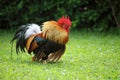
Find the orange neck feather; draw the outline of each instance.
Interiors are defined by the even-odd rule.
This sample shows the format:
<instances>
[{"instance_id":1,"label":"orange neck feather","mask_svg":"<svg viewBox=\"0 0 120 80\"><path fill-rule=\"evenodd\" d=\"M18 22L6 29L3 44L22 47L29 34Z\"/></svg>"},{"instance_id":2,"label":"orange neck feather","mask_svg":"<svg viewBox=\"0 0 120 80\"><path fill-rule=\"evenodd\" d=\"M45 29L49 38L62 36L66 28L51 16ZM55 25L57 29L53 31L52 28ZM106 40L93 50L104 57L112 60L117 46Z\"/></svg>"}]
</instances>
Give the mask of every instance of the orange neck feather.
<instances>
[{"instance_id":1,"label":"orange neck feather","mask_svg":"<svg viewBox=\"0 0 120 80\"><path fill-rule=\"evenodd\" d=\"M43 26L43 27L42 31L43 30L42 34L43 32L43 37L44 37L49 40L53 41L59 44L66 44L68 41L68 32L66 32L66 30L61 27L56 21L46 21L48 22L44 22L42 26Z\"/></svg>"}]
</instances>

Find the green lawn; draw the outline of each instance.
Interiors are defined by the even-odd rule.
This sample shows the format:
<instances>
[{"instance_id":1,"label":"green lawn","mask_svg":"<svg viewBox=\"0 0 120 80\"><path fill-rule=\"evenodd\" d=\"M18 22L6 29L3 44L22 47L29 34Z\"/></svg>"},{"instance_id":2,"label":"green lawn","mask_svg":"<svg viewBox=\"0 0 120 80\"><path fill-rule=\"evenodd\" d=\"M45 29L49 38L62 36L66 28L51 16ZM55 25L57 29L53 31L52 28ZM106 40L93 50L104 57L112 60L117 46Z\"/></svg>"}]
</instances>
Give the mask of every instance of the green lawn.
<instances>
[{"instance_id":1,"label":"green lawn","mask_svg":"<svg viewBox=\"0 0 120 80\"><path fill-rule=\"evenodd\" d=\"M120 35L109 33L100 33L81 31L74 30L70 33L70 37L65 54L64 54L59 62L55 63L49 63L45 64L31 61L31 56L33 56L26 53L22 53L18 55L15 52L15 46L13 49L12 59L11 56L11 46L9 42L11 39L13 35L13 32L9 31L4 31L0 30L0 80L120 80Z\"/></svg>"}]
</instances>

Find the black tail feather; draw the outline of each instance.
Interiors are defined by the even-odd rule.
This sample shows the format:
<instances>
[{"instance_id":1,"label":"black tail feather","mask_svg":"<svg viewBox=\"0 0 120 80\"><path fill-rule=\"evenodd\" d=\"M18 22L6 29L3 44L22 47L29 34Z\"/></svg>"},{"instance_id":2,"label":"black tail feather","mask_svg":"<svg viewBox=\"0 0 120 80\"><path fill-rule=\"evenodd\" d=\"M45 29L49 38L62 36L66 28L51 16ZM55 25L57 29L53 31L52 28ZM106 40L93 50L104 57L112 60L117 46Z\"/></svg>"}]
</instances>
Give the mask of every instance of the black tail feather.
<instances>
[{"instance_id":1,"label":"black tail feather","mask_svg":"<svg viewBox=\"0 0 120 80\"><path fill-rule=\"evenodd\" d=\"M25 52L25 49L24 49L26 45L25 32L27 31L28 27L27 26L29 25L24 25L20 27L19 27L17 31L12 39L10 43L13 43L16 39L16 51L17 55L21 50L21 52Z\"/></svg>"}]
</instances>

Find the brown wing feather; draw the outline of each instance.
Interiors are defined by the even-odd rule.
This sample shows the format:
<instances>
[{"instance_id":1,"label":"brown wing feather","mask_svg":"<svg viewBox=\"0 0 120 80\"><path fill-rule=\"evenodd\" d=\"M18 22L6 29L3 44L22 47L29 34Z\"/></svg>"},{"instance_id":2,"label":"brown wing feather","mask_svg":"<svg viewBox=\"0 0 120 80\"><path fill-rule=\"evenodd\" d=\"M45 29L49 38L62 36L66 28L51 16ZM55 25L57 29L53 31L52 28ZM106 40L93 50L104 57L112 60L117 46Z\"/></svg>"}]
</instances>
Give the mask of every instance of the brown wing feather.
<instances>
[{"instance_id":1,"label":"brown wing feather","mask_svg":"<svg viewBox=\"0 0 120 80\"><path fill-rule=\"evenodd\" d=\"M29 51L31 43L36 35L33 35L27 39L26 46L27 51Z\"/></svg>"},{"instance_id":2,"label":"brown wing feather","mask_svg":"<svg viewBox=\"0 0 120 80\"><path fill-rule=\"evenodd\" d=\"M26 46L26 48L29 53L36 49L39 45L38 45L36 41L34 41L34 39L37 35L38 36L42 38L42 33L38 33L40 34L36 34L31 36L27 39Z\"/></svg>"}]
</instances>

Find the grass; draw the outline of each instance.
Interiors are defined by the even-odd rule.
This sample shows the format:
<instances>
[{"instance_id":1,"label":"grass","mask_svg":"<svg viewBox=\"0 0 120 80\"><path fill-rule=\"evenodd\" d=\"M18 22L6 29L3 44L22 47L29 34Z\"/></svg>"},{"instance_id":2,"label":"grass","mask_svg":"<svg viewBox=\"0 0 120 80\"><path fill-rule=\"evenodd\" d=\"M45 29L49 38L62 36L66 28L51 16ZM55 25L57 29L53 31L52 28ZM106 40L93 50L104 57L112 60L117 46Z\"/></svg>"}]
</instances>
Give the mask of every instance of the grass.
<instances>
[{"instance_id":1,"label":"grass","mask_svg":"<svg viewBox=\"0 0 120 80\"><path fill-rule=\"evenodd\" d=\"M0 30L0 80L120 80L120 35L109 33L99 33L82 31L74 30L71 32L69 41L67 44L67 48L65 53L62 57L60 61L56 63L51 63L45 64L31 61L31 55L30 55L26 53L22 53L18 55L15 52L15 46L13 49L12 59L11 56L11 46L9 43L14 33L14 31L5 31Z\"/></svg>"}]
</instances>

